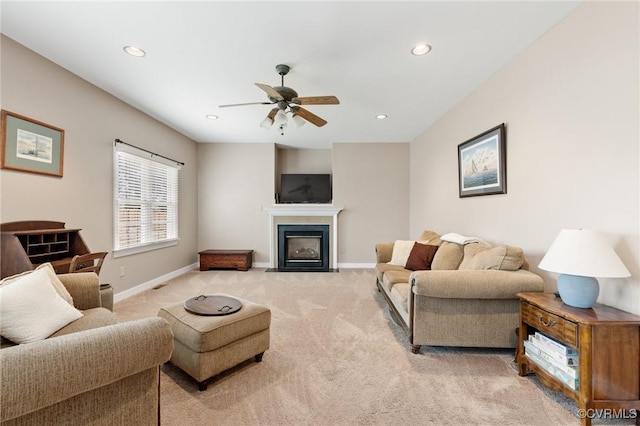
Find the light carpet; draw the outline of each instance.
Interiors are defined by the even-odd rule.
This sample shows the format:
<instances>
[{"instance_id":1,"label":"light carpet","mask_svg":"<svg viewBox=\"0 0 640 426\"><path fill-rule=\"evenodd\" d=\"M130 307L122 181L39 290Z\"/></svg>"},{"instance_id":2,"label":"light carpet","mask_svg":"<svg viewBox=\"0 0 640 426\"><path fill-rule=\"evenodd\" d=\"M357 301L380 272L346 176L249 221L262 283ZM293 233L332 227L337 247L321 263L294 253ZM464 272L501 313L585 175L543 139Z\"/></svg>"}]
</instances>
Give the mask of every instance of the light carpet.
<instances>
[{"instance_id":1,"label":"light carpet","mask_svg":"<svg viewBox=\"0 0 640 426\"><path fill-rule=\"evenodd\" d=\"M172 364L161 367L161 419L163 425L376 425L404 424L437 425L579 425L575 403L542 387L534 377L519 377L515 369L513 351L501 350L423 347L420 354L412 354L406 335L391 318L382 297L377 290L372 269L341 269L339 273L266 273L264 269L254 268L247 272L227 271L193 271L115 304L114 311L120 321L155 316L160 308L198 295L222 293L246 299L269 307L272 313L271 343L261 363L249 361L220 375L204 392L199 392L196 382Z\"/></svg>"}]
</instances>

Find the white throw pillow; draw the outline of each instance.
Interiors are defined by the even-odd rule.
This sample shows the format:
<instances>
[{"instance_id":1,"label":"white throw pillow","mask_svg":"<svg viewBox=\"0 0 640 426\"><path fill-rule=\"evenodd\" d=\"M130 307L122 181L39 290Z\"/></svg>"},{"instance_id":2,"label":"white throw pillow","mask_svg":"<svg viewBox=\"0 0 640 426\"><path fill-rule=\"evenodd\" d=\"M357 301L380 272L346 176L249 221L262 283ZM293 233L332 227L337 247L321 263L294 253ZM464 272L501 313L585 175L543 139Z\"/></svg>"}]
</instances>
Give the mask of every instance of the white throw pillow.
<instances>
[{"instance_id":1,"label":"white throw pillow","mask_svg":"<svg viewBox=\"0 0 640 426\"><path fill-rule=\"evenodd\" d=\"M56 291L51 283L46 269L39 269L22 277L8 285L0 288L0 335L16 343L30 343L44 339L65 326L83 316L81 312L66 302Z\"/></svg>"},{"instance_id":2,"label":"white throw pillow","mask_svg":"<svg viewBox=\"0 0 640 426\"><path fill-rule=\"evenodd\" d=\"M45 269L47 272L51 283L54 287L58 294L68 303L72 306L74 306L73 302L73 298L64 285L59 279L53 267L50 263L45 263L38 266L35 270ZM32 273L33 273L33 269L19 274L11 276L5 278L0 281L0 287L11 284L23 277Z\"/></svg>"},{"instance_id":3,"label":"white throw pillow","mask_svg":"<svg viewBox=\"0 0 640 426\"><path fill-rule=\"evenodd\" d=\"M393 247L391 262L389 260L388 264L400 266L404 267L407 261L415 243L415 241L396 240Z\"/></svg>"}]
</instances>

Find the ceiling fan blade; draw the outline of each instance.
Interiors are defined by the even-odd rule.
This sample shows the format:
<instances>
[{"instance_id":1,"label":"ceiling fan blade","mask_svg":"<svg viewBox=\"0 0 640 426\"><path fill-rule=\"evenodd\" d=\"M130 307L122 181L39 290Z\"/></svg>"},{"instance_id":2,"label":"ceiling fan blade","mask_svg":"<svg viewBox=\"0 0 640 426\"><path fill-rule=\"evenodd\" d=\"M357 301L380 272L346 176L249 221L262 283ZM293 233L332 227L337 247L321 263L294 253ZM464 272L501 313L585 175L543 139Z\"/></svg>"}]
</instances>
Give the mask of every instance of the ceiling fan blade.
<instances>
[{"instance_id":1,"label":"ceiling fan blade","mask_svg":"<svg viewBox=\"0 0 640 426\"><path fill-rule=\"evenodd\" d=\"M297 115L311 123L319 127L321 127L328 123L327 121L305 109L300 107L292 107L292 108L296 115Z\"/></svg>"},{"instance_id":2,"label":"ceiling fan blade","mask_svg":"<svg viewBox=\"0 0 640 426\"><path fill-rule=\"evenodd\" d=\"M339 104L338 98L334 96L315 96L311 97L301 97L293 98L291 102L302 105L326 105Z\"/></svg>"},{"instance_id":3,"label":"ceiling fan blade","mask_svg":"<svg viewBox=\"0 0 640 426\"><path fill-rule=\"evenodd\" d=\"M279 100L283 100L284 98L274 89L270 86L265 84L257 83L254 84L264 91L269 95L269 97Z\"/></svg>"},{"instance_id":4,"label":"ceiling fan blade","mask_svg":"<svg viewBox=\"0 0 640 426\"><path fill-rule=\"evenodd\" d=\"M219 105L219 108L230 107L240 106L253 105L270 105L274 103L272 102L251 102L249 103L227 104L228 105Z\"/></svg>"},{"instance_id":5,"label":"ceiling fan blade","mask_svg":"<svg viewBox=\"0 0 640 426\"><path fill-rule=\"evenodd\" d=\"M268 116L272 121L272 125L273 123L274 119L276 115L279 110L279 108L274 108L269 112Z\"/></svg>"}]
</instances>

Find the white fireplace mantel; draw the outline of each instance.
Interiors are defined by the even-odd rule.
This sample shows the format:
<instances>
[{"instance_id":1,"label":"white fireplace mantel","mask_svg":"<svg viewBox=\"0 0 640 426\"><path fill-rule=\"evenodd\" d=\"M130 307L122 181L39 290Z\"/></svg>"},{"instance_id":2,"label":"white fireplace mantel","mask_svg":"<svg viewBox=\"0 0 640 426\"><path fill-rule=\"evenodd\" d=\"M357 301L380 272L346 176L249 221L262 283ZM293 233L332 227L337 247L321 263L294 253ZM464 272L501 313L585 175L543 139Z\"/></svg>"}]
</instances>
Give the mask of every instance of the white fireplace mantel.
<instances>
[{"instance_id":1,"label":"white fireplace mantel","mask_svg":"<svg viewBox=\"0 0 640 426\"><path fill-rule=\"evenodd\" d=\"M331 268L337 268L338 262L338 215L343 208L325 204L283 204L266 207L263 209L269 214L270 236L270 265L273 269L277 267L277 252L275 249L276 229L275 218L284 216L291 217L333 217L331 241L331 255L332 259Z\"/></svg>"}]
</instances>

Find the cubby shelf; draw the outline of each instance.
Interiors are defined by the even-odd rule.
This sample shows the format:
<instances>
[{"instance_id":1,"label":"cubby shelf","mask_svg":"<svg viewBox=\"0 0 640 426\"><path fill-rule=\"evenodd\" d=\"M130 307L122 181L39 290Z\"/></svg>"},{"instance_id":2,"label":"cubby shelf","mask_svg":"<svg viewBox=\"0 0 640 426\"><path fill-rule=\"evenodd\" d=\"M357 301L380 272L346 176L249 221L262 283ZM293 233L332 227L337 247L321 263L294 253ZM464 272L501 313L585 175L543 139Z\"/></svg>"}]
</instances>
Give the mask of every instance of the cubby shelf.
<instances>
[{"instance_id":1,"label":"cubby shelf","mask_svg":"<svg viewBox=\"0 0 640 426\"><path fill-rule=\"evenodd\" d=\"M2 278L31 269L40 264L50 262L58 274L68 272L71 259L74 255L89 253L89 249L80 235L80 229L66 229L63 222L43 221L24 221L0 224L0 229L2 237L2 259L1 270Z\"/></svg>"}]
</instances>

